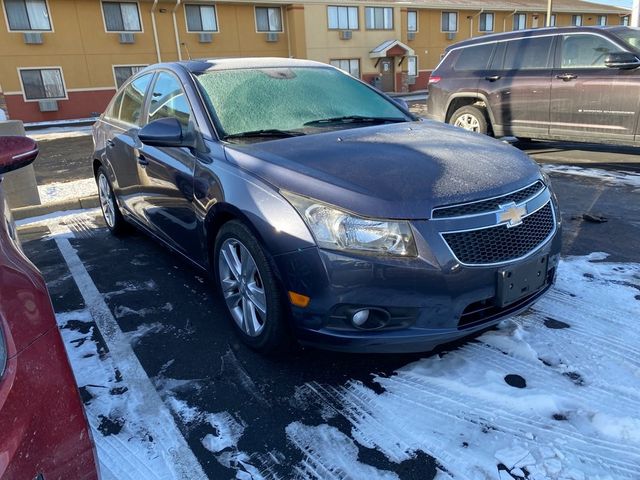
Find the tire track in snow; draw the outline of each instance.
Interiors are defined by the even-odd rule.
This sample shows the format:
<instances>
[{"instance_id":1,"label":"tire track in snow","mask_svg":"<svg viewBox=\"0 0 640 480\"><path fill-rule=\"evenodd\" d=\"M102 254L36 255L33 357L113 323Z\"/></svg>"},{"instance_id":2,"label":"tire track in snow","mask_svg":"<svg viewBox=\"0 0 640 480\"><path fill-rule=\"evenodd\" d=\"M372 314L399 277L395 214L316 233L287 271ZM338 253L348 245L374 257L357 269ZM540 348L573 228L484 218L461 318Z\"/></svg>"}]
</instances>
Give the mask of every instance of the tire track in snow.
<instances>
[{"instance_id":1,"label":"tire track in snow","mask_svg":"<svg viewBox=\"0 0 640 480\"><path fill-rule=\"evenodd\" d=\"M351 382L341 388L310 383L305 387L316 394L323 408L339 412L352 426L351 437L366 447L379 449L391 461L399 463L422 451L434 457L442 466L438 477L460 479L499 478L498 463L537 479L636 479L640 468L640 419L638 415L640 384L640 323L628 320L640 318L640 304L636 297L640 282L640 264L619 265L603 262L604 254L562 260L557 286L530 311L479 338L479 342L469 344L439 357L430 357L398 370L393 376L374 379L385 390L381 394L357 382ZM505 375L518 373L526 379L526 388L518 389L505 384ZM544 325L546 317L568 323L570 328L553 330ZM564 374L571 372L578 374L573 380L583 381L578 385Z\"/></svg>"}]
</instances>

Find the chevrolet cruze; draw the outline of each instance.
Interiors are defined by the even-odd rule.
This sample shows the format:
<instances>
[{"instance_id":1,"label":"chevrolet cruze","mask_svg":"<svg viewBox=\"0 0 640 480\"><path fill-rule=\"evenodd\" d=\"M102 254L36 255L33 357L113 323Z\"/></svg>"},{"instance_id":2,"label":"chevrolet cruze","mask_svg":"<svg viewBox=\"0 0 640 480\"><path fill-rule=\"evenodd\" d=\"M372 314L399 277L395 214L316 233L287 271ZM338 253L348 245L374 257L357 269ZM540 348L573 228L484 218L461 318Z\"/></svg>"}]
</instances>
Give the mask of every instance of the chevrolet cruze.
<instances>
[{"instance_id":1,"label":"chevrolet cruze","mask_svg":"<svg viewBox=\"0 0 640 480\"><path fill-rule=\"evenodd\" d=\"M549 181L526 155L508 145L443 124L416 118L402 105L336 68L312 61L264 58L191 61L153 65L138 73L119 90L94 128L94 169L106 225L116 234L124 231L127 223L134 224L213 276L239 336L251 347L267 353L287 348L292 339L328 349L374 352L422 351L481 330L529 306L553 285L560 249L560 215Z\"/></svg>"}]
</instances>

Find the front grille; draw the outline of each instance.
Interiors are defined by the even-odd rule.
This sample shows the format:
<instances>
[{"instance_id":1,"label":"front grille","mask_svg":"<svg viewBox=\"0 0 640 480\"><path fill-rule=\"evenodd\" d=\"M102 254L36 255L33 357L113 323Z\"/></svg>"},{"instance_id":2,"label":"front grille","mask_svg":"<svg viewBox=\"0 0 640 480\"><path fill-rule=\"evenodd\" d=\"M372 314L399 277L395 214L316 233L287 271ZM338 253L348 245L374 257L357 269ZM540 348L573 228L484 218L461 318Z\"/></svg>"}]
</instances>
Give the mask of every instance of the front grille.
<instances>
[{"instance_id":1,"label":"front grille","mask_svg":"<svg viewBox=\"0 0 640 480\"><path fill-rule=\"evenodd\" d=\"M534 184L512 193L491 199L445 207L439 207L433 210L432 218L447 218L484 213L498 210L500 206L513 202L517 204L521 203L526 200L535 196L545 188L544 184L540 181L536 181Z\"/></svg>"},{"instance_id":2,"label":"front grille","mask_svg":"<svg viewBox=\"0 0 640 480\"><path fill-rule=\"evenodd\" d=\"M501 225L484 229L452 233L442 233L443 237L459 261L465 264L489 264L505 262L525 256L546 240L553 231L555 222L550 201L544 207L524 218L522 224L509 228L505 225Z\"/></svg>"}]
</instances>

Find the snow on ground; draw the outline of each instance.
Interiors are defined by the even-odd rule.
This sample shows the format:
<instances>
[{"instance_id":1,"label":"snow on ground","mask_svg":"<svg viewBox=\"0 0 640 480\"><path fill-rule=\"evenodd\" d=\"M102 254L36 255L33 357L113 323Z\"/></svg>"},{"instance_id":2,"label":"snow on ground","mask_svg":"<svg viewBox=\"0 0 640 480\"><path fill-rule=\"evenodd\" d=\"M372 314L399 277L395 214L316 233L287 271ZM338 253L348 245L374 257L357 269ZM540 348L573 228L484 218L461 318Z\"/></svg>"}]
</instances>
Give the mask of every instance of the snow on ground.
<instances>
[{"instance_id":1,"label":"snow on ground","mask_svg":"<svg viewBox=\"0 0 640 480\"><path fill-rule=\"evenodd\" d=\"M548 173L572 175L595 179L609 183L634 187L640 187L640 174L629 172L611 170L607 170L595 168L586 168L575 166L548 164L539 165L542 170Z\"/></svg>"},{"instance_id":2,"label":"snow on ground","mask_svg":"<svg viewBox=\"0 0 640 480\"><path fill-rule=\"evenodd\" d=\"M98 193L95 179L89 178L66 182L58 182L38 186L38 190L41 202L43 204L81 198L96 195Z\"/></svg>"},{"instance_id":3,"label":"snow on ground","mask_svg":"<svg viewBox=\"0 0 640 480\"><path fill-rule=\"evenodd\" d=\"M72 125L70 126L52 127L35 129L31 129L26 132L27 136L39 142L53 140L83 136L87 136L92 134L92 125L84 126Z\"/></svg>"},{"instance_id":4,"label":"snow on ground","mask_svg":"<svg viewBox=\"0 0 640 480\"><path fill-rule=\"evenodd\" d=\"M439 465L440 478L467 479L543 479L574 480L637 479L640 466L640 291L640 265L607 263L605 254L596 253L586 257L569 258L560 263L558 285L529 312L502 323L499 328L452 352L424 359L406 366L388 377L374 378L384 392L380 394L360 383L350 382L340 389L309 383L307 388L350 421L352 438L363 446L381 451L393 462L401 462L422 451L434 457ZM329 468L343 464L345 455L350 455L350 469L356 458L346 440L324 428L303 426L294 422L287 430L294 443L306 453L311 463ZM326 478L302 467L305 478ZM328 435L334 435L334 442L327 441ZM383 479L386 472L376 472Z\"/></svg>"}]
</instances>

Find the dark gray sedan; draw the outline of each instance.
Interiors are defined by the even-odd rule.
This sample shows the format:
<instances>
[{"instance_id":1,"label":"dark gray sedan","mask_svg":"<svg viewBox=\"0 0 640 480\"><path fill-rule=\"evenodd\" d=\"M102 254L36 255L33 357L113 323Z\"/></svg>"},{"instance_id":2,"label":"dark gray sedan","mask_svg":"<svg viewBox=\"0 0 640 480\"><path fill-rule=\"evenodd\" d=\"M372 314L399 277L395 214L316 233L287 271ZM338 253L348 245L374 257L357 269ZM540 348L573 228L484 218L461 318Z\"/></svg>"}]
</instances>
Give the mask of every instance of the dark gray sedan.
<instances>
[{"instance_id":1,"label":"dark gray sedan","mask_svg":"<svg viewBox=\"0 0 640 480\"><path fill-rule=\"evenodd\" d=\"M483 329L528 307L553 285L560 249L560 216L548 180L526 155L503 143L441 124L416 118L402 105L334 67L310 61L262 58L179 62L149 66L121 88L94 127L94 168L106 223L114 233L124 232L127 222L138 226L213 276L241 338L253 348L269 353L287 347L294 340L331 349L376 352L422 351Z\"/></svg>"}]
</instances>

